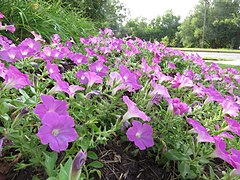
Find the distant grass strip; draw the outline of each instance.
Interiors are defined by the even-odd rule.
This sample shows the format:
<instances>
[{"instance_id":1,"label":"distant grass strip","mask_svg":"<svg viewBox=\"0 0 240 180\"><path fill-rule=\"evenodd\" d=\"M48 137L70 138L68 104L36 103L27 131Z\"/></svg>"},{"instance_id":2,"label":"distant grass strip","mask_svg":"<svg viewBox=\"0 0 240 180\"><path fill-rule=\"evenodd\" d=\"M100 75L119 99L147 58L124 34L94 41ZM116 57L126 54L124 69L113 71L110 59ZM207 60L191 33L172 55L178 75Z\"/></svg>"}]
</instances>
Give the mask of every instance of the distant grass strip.
<instances>
[{"instance_id":1,"label":"distant grass strip","mask_svg":"<svg viewBox=\"0 0 240 180\"><path fill-rule=\"evenodd\" d=\"M224 69L228 67L237 69L240 73L240 66L239 65L235 65L223 64L218 64L220 67ZM212 63L210 62L206 62L207 65L210 65Z\"/></svg>"},{"instance_id":2,"label":"distant grass strip","mask_svg":"<svg viewBox=\"0 0 240 180\"><path fill-rule=\"evenodd\" d=\"M240 50L232 49L213 49L197 48L180 48L176 47L172 49L174 49L183 51L198 52L217 52L222 53L220 52L225 53L240 53Z\"/></svg>"},{"instance_id":3,"label":"distant grass strip","mask_svg":"<svg viewBox=\"0 0 240 180\"><path fill-rule=\"evenodd\" d=\"M203 60L207 60L218 61L232 61L232 59L219 58L211 57L203 57Z\"/></svg>"}]
</instances>

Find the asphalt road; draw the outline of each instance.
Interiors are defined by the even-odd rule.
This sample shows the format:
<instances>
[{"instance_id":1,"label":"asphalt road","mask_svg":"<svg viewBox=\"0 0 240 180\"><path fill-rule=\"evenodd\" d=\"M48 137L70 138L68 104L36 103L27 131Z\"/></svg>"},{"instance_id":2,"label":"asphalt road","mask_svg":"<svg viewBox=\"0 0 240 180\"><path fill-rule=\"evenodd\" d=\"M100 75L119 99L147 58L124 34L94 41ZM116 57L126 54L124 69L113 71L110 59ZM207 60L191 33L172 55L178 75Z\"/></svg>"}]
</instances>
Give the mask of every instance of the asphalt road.
<instances>
[{"instance_id":1,"label":"asphalt road","mask_svg":"<svg viewBox=\"0 0 240 180\"><path fill-rule=\"evenodd\" d=\"M240 65L240 53L225 53L209 52L192 52L195 54L199 54L201 57L206 59L207 58L216 58L220 60L217 61L211 60L209 61L213 61L217 63L226 64L236 65ZM224 60L221 60L222 59Z\"/></svg>"}]
</instances>

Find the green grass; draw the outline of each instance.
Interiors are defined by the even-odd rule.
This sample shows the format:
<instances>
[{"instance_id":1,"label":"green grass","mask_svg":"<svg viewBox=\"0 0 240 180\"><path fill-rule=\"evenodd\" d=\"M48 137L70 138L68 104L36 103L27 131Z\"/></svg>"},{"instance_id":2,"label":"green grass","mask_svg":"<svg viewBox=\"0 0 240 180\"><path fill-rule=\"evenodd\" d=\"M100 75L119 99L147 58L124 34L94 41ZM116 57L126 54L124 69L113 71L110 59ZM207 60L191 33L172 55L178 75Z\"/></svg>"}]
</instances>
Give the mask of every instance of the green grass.
<instances>
[{"instance_id":1,"label":"green grass","mask_svg":"<svg viewBox=\"0 0 240 180\"><path fill-rule=\"evenodd\" d=\"M203 60L207 60L218 61L231 61L231 59L220 58L210 57L203 57Z\"/></svg>"},{"instance_id":2,"label":"green grass","mask_svg":"<svg viewBox=\"0 0 240 180\"><path fill-rule=\"evenodd\" d=\"M62 7L61 1L52 1L50 4L48 1L40 0L36 1L22 0L13 0L9 1L0 1L1 12L6 16L3 20L3 24L11 24L15 25L16 29L14 34L3 32L1 34L10 38L15 42L19 42L28 37L32 37L30 32L34 31L42 35L43 38L50 40L50 37L54 34L59 34L63 40L67 40L71 36L76 40L74 41L79 41L80 36L86 37L90 35L95 35L98 31L96 28L94 23L84 18L80 14L68 9Z\"/></svg>"},{"instance_id":3,"label":"green grass","mask_svg":"<svg viewBox=\"0 0 240 180\"><path fill-rule=\"evenodd\" d=\"M219 52L234 53L240 53L240 50L232 49L213 49L197 48L181 48L175 47L172 49L182 50L180 51L185 51L196 52L194 51L201 52Z\"/></svg>"}]
</instances>

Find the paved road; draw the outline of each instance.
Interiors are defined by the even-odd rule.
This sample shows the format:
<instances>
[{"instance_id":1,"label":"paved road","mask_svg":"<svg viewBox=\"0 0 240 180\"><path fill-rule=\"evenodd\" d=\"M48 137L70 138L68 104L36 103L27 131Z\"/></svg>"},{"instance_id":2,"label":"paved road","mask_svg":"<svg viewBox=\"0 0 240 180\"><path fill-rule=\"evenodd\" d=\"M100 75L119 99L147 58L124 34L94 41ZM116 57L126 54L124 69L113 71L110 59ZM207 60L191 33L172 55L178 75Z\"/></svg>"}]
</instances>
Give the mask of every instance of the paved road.
<instances>
[{"instance_id":1,"label":"paved road","mask_svg":"<svg viewBox=\"0 0 240 180\"><path fill-rule=\"evenodd\" d=\"M208 52L193 52L198 54L202 57L206 57L215 58L230 60L235 60L233 61L238 60L240 61L240 53L224 53Z\"/></svg>"},{"instance_id":2,"label":"paved road","mask_svg":"<svg viewBox=\"0 0 240 180\"><path fill-rule=\"evenodd\" d=\"M209 57L210 58L216 58L220 59L219 61L212 61L214 62L222 64L223 64L240 65L240 53L224 53L208 52L194 52L192 53L198 54L203 58ZM221 60L222 59L226 60L225 61L221 61ZM229 61L226 61L227 59Z\"/></svg>"}]
</instances>

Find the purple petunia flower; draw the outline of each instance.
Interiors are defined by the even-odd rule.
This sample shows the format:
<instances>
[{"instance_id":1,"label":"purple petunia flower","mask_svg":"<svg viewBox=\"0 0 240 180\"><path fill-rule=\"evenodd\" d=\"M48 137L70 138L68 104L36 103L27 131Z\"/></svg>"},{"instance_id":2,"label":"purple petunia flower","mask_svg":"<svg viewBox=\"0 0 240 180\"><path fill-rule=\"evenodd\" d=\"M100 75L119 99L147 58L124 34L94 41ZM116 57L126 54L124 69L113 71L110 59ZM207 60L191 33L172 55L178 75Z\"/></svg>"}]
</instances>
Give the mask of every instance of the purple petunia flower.
<instances>
[{"instance_id":1,"label":"purple petunia flower","mask_svg":"<svg viewBox=\"0 0 240 180\"><path fill-rule=\"evenodd\" d=\"M64 100L57 100L53 97L49 95L41 95L40 97L43 103L44 104L39 104L35 107L34 111L35 115L36 113L42 120L46 113L50 112L54 112L58 114L59 115L68 115L67 108L68 110L68 105L66 101Z\"/></svg>"},{"instance_id":2,"label":"purple petunia flower","mask_svg":"<svg viewBox=\"0 0 240 180\"><path fill-rule=\"evenodd\" d=\"M228 116L224 116L225 119L228 124L227 128L225 129L228 129L236 134L240 137L240 123L235 120L232 119L227 117Z\"/></svg>"},{"instance_id":3,"label":"purple petunia flower","mask_svg":"<svg viewBox=\"0 0 240 180\"><path fill-rule=\"evenodd\" d=\"M223 110L223 114L227 114L234 117L237 117L239 113L239 109L240 109L238 104L232 99L231 98L227 98L221 103L219 104L222 106Z\"/></svg>"},{"instance_id":4,"label":"purple petunia flower","mask_svg":"<svg viewBox=\"0 0 240 180\"><path fill-rule=\"evenodd\" d=\"M171 98L173 99L168 99L168 105L169 103L168 110L166 111L170 112L174 112L175 115L183 115L183 114L191 111L188 105L185 103L180 102L180 99L178 98Z\"/></svg>"},{"instance_id":5,"label":"purple petunia flower","mask_svg":"<svg viewBox=\"0 0 240 180\"><path fill-rule=\"evenodd\" d=\"M7 71L6 72L4 79L5 79L6 87L9 89L14 88L19 89L23 88L28 85L31 86L32 84L29 80L29 78L27 74L24 74L20 72L17 68L11 65L10 65Z\"/></svg>"},{"instance_id":6,"label":"purple petunia flower","mask_svg":"<svg viewBox=\"0 0 240 180\"><path fill-rule=\"evenodd\" d=\"M1 59L6 61L9 62L15 62L15 61L20 59L22 58L22 54L19 48L12 46L7 47L9 48L0 51L0 55Z\"/></svg>"},{"instance_id":7,"label":"purple petunia flower","mask_svg":"<svg viewBox=\"0 0 240 180\"><path fill-rule=\"evenodd\" d=\"M82 151L83 150L80 150L75 157L72 163L70 171L70 176L72 180L79 179L79 176L80 178L82 168L87 158L87 153Z\"/></svg>"},{"instance_id":8,"label":"purple petunia flower","mask_svg":"<svg viewBox=\"0 0 240 180\"><path fill-rule=\"evenodd\" d=\"M119 66L120 74L123 80L124 84L129 86L131 87L127 90L130 92L137 90L143 87L138 83L138 77L135 73L131 72L127 67L126 68L123 64Z\"/></svg>"},{"instance_id":9,"label":"purple petunia flower","mask_svg":"<svg viewBox=\"0 0 240 180\"><path fill-rule=\"evenodd\" d=\"M2 12L0 12L0 19L4 18L4 14L3 16Z\"/></svg>"},{"instance_id":10,"label":"purple petunia flower","mask_svg":"<svg viewBox=\"0 0 240 180\"><path fill-rule=\"evenodd\" d=\"M177 88L188 87L192 87L194 86L193 82L190 78L185 76L186 75L180 75L180 73L177 73L173 81L172 82L172 88Z\"/></svg>"},{"instance_id":11,"label":"purple petunia flower","mask_svg":"<svg viewBox=\"0 0 240 180\"><path fill-rule=\"evenodd\" d=\"M123 100L126 105L128 106L128 110L124 115L123 117L123 121L127 120L133 117L137 117L140 118L145 121L150 121L151 119L151 118L147 116L144 112L139 110L135 103L130 100L128 96L123 96Z\"/></svg>"},{"instance_id":12,"label":"purple petunia flower","mask_svg":"<svg viewBox=\"0 0 240 180\"><path fill-rule=\"evenodd\" d=\"M89 71L87 72L86 73L85 71L84 76L87 78L88 82L87 86L90 87L95 83L99 83L102 84L103 82L103 81L102 77L98 76L97 73Z\"/></svg>"},{"instance_id":13,"label":"purple petunia flower","mask_svg":"<svg viewBox=\"0 0 240 180\"><path fill-rule=\"evenodd\" d=\"M49 112L43 117L42 121L42 125L39 129L37 135L39 137L42 144L49 144L50 148L54 151L58 152L66 150L68 146L68 142L72 142L76 140L78 136L78 135L74 128L74 122L71 116L67 115L59 115L58 113L54 112Z\"/></svg>"},{"instance_id":14,"label":"purple petunia flower","mask_svg":"<svg viewBox=\"0 0 240 180\"><path fill-rule=\"evenodd\" d=\"M197 141L200 142L214 142L214 140L212 136L210 136L205 127L204 127L200 124L201 123L197 121L190 118L188 118L188 122L194 129L194 131L198 133Z\"/></svg>"},{"instance_id":15,"label":"purple petunia flower","mask_svg":"<svg viewBox=\"0 0 240 180\"><path fill-rule=\"evenodd\" d=\"M130 141L134 142L134 143L140 150L144 150L149 147L152 147L154 145L153 136L152 138L153 132L153 130L151 126L147 124L142 124L141 122L137 121L134 120L132 123L133 126L128 129L126 133L127 136Z\"/></svg>"},{"instance_id":16,"label":"purple petunia flower","mask_svg":"<svg viewBox=\"0 0 240 180\"><path fill-rule=\"evenodd\" d=\"M96 61L90 65L89 66L89 70L93 72L97 73L98 76L105 76L107 73L109 68L107 67L109 66L103 65L105 64L101 61L100 60Z\"/></svg>"}]
</instances>

